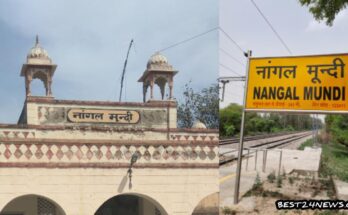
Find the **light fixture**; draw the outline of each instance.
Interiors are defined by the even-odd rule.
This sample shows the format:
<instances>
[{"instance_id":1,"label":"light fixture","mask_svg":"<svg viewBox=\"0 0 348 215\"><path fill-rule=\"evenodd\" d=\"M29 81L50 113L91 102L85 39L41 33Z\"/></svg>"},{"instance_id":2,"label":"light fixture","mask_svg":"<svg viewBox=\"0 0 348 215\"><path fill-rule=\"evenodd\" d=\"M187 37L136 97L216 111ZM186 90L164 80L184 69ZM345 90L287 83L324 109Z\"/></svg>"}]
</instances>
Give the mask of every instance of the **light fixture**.
<instances>
[{"instance_id":1,"label":"light fixture","mask_svg":"<svg viewBox=\"0 0 348 215\"><path fill-rule=\"evenodd\" d=\"M128 173L129 181L129 189L133 188L132 187L132 168L133 166L137 161L140 156L140 153L137 151L132 155L129 168L127 172Z\"/></svg>"}]
</instances>

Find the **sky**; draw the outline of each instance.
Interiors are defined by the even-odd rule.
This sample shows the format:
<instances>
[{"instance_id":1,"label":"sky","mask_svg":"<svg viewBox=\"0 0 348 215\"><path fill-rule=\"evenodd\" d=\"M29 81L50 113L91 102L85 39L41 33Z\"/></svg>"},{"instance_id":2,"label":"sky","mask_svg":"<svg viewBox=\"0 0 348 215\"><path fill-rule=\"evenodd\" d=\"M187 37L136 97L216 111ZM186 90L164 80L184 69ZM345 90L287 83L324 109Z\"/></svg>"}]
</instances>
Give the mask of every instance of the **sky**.
<instances>
[{"instance_id":1,"label":"sky","mask_svg":"<svg viewBox=\"0 0 348 215\"><path fill-rule=\"evenodd\" d=\"M29 1L13 0L1 0L0 7L0 123L16 123L22 110L25 97L24 77L20 77L20 71L30 49L34 46L36 33L39 35L41 46L46 49L50 57L58 66L54 76L52 86L53 96L57 99L90 100L107 101L118 101L120 86L121 75L127 50L131 39L134 39L134 45L130 52L126 74L122 101L142 102L142 84L137 81L146 68L146 64L151 55L157 51L218 26L218 2L214 0L173 0L106 0L102 1L82 0L71 1L67 0L56 1L36 0ZM174 77L174 96L180 100L185 84L191 80L191 86L197 91L216 82L218 75L218 29L195 39L164 51L162 53L179 73ZM38 79L31 83L33 95L44 95L44 87Z\"/></svg>"},{"instance_id":2,"label":"sky","mask_svg":"<svg viewBox=\"0 0 348 215\"><path fill-rule=\"evenodd\" d=\"M324 22L320 22L316 21L306 7L301 6L297 0L284 0L280 1L272 0L254 0L254 1L285 42L291 51L293 55L308 55L338 53L348 53L347 37L348 33L348 10L346 9L340 12L334 22L332 27L326 26ZM252 50L252 57L291 56L256 9L250 0L241 1L239 0L220 0L219 19L219 26L244 50ZM220 43L219 48L219 76L237 76L233 72L240 75L245 75L245 71L246 59L243 55L242 51L224 35L220 33L219 38ZM235 82L226 85L226 89L224 101L220 103L221 109L231 103L235 103L242 104L244 93L244 83L240 82ZM232 72L224 67L231 68Z\"/></svg>"}]
</instances>

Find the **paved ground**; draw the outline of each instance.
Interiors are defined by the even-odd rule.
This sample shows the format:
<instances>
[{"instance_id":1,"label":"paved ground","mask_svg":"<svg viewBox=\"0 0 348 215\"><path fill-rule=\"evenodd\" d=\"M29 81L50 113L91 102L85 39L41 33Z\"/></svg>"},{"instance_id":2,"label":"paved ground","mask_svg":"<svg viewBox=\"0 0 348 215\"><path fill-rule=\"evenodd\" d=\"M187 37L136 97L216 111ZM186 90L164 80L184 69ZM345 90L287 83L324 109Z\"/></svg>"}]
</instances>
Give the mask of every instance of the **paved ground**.
<instances>
[{"instance_id":1,"label":"paved ground","mask_svg":"<svg viewBox=\"0 0 348 215\"><path fill-rule=\"evenodd\" d=\"M288 149L273 149L267 151L267 155L262 151L258 151L255 157L256 153L251 153L248 159L243 159L242 168L241 186L240 188L241 196L253 186L256 176L258 172L260 176L263 180L274 170L277 174L279 170L280 152L282 151L281 167L280 169L281 173L284 170L288 173L295 169L297 170L318 171L321 152L321 148L315 149L307 148L303 151ZM233 198L235 179L236 167L236 163L228 164L220 167L220 205L224 206L233 205ZM296 141L295 145L299 145L309 138L305 138L301 141ZM265 166L262 164L265 157Z\"/></svg>"},{"instance_id":2,"label":"paved ground","mask_svg":"<svg viewBox=\"0 0 348 215\"><path fill-rule=\"evenodd\" d=\"M348 183L346 182L345 182L335 179L334 182L334 184L336 192L338 199L348 201Z\"/></svg>"}]
</instances>

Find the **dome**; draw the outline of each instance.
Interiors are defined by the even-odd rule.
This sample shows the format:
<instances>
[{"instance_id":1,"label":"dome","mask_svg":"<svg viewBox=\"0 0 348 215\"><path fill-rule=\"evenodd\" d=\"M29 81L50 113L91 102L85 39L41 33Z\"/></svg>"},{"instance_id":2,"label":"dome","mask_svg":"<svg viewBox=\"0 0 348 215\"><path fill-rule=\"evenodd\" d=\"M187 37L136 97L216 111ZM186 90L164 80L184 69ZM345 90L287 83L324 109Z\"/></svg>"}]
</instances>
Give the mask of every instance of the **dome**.
<instances>
[{"instance_id":1,"label":"dome","mask_svg":"<svg viewBox=\"0 0 348 215\"><path fill-rule=\"evenodd\" d=\"M41 62L42 63L51 63L51 59L49 57L48 53L45 49L40 46L38 36L36 36L36 41L35 45L29 52L27 56L27 62L29 63L33 62L37 63Z\"/></svg>"},{"instance_id":2,"label":"dome","mask_svg":"<svg viewBox=\"0 0 348 215\"><path fill-rule=\"evenodd\" d=\"M206 129L206 125L198 120L194 123L194 124L192 128L199 129Z\"/></svg>"},{"instance_id":3,"label":"dome","mask_svg":"<svg viewBox=\"0 0 348 215\"><path fill-rule=\"evenodd\" d=\"M168 62L167 58L158 52L156 52L156 53L152 55L148 61L148 64L168 64Z\"/></svg>"},{"instance_id":4,"label":"dome","mask_svg":"<svg viewBox=\"0 0 348 215\"><path fill-rule=\"evenodd\" d=\"M167 58L158 52L156 52L156 53L152 55L148 61L147 65L147 69L152 70L150 69L157 70L171 70L173 69L171 65L169 65Z\"/></svg>"}]
</instances>

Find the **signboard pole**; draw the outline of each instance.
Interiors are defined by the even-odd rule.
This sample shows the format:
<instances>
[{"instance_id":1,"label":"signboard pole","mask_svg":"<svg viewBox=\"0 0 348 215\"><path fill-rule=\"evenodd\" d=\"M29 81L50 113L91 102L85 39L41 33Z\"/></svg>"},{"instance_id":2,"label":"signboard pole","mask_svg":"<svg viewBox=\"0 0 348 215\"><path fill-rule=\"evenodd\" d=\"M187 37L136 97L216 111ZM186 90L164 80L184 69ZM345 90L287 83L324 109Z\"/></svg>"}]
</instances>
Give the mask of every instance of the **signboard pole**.
<instances>
[{"instance_id":1,"label":"signboard pole","mask_svg":"<svg viewBox=\"0 0 348 215\"><path fill-rule=\"evenodd\" d=\"M249 64L249 60L251 56L251 51L249 50L247 54L248 60L247 59L246 74L246 79L245 84L243 106L241 123L240 136L240 142L238 146L238 160L236 174L235 186L234 195L234 204L237 204L239 200L239 194L240 182L242 163L243 148L244 130L245 114L246 100L247 92L248 80Z\"/></svg>"}]
</instances>

